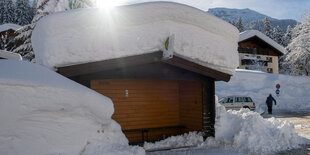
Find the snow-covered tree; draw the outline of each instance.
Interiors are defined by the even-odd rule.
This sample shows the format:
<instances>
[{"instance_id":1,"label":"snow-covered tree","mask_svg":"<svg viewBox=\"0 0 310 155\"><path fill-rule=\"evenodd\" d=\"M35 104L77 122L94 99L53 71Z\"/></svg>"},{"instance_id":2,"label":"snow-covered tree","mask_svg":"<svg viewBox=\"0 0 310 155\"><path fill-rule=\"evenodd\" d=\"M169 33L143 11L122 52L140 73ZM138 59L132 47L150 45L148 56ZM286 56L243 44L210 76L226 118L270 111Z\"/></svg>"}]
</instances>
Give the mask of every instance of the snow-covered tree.
<instances>
[{"instance_id":1,"label":"snow-covered tree","mask_svg":"<svg viewBox=\"0 0 310 155\"><path fill-rule=\"evenodd\" d=\"M33 17L32 11L29 3L29 0L16 0L16 4L15 17L15 23L19 25L25 25L30 24L31 21Z\"/></svg>"},{"instance_id":2,"label":"snow-covered tree","mask_svg":"<svg viewBox=\"0 0 310 155\"><path fill-rule=\"evenodd\" d=\"M26 25L17 31L18 35L15 39L15 43L17 44L22 43L21 45L11 50L13 51L13 52L21 54L24 58L30 60L30 61L35 57L31 43L31 38L32 32L35 27L37 22L43 17L51 13L53 13L59 11L63 11L71 9L74 9L70 7L77 7L83 6L87 7L87 6L92 3L86 3L86 1L85 0L85 5L81 5L84 0L39 0L34 2L38 3L37 4L36 10L36 14L30 24ZM71 6L70 5L71 2Z\"/></svg>"},{"instance_id":3,"label":"snow-covered tree","mask_svg":"<svg viewBox=\"0 0 310 155\"><path fill-rule=\"evenodd\" d=\"M281 28L278 26L277 26L273 28L273 31L271 35L271 39L272 39L278 43L282 45L283 43L283 34Z\"/></svg>"},{"instance_id":4,"label":"snow-covered tree","mask_svg":"<svg viewBox=\"0 0 310 155\"><path fill-rule=\"evenodd\" d=\"M5 33L1 33L0 38L0 49L2 50L6 50L6 48L8 41L8 35L6 31Z\"/></svg>"},{"instance_id":5,"label":"snow-covered tree","mask_svg":"<svg viewBox=\"0 0 310 155\"><path fill-rule=\"evenodd\" d=\"M4 1L2 0L0 0L0 24L3 24L4 8Z\"/></svg>"},{"instance_id":6,"label":"snow-covered tree","mask_svg":"<svg viewBox=\"0 0 310 155\"><path fill-rule=\"evenodd\" d=\"M238 20L236 24L237 29L241 32L245 31L244 30L244 28L242 20L240 16L239 16Z\"/></svg>"},{"instance_id":7,"label":"snow-covered tree","mask_svg":"<svg viewBox=\"0 0 310 155\"><path fill-rule=\"evenodd\" d=\"M15 5L13 0L3 0L3 6L2 23L14 23L15 21Z\"/></svg>"},{"instance_id":8,"label":"snow-covered tree","mask_svg":"<svg viewBox=\"0 0 310 155\"><path fill-rule=\"evenodd\" d=\"M304 16L304 21L303 23L298 25L292 30L294 37L285 50L289 51L281 58L280 68L280 72L282 73L286 73L294 75L305 75L310 76L310 12Z\"/></svg>"},{"instance_id":9,"label":"snow-covered tree","mask_svg":"<svg viewBox=\"0 0 310 155\"><path fill-rule=\"evenodd\" d=\"M288 25L287 28L286 33L284 35L282 41L283 39L282 45L285 47L289 44L292 38L292 29L290 25Z\"/></svg>"},{"instance_id":10,"label":"snow-covered tree","mask_svg":"<svg viewBox=\"0 0 310 155\"><path fill-rule=\"evenodd\" d=\"M272 38L272 27L271 27L269 19L266 17L264 19L264 34L271 38Z\"/></svg>"}]
</instances>

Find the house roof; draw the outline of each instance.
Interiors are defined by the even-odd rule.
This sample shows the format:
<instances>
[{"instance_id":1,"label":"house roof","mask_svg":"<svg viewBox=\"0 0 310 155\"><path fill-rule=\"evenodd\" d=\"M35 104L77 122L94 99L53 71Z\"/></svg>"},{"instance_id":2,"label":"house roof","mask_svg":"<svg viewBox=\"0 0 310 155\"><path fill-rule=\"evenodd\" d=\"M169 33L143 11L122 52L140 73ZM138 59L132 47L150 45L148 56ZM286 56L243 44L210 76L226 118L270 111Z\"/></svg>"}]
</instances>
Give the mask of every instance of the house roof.
<instances>
[{"instance_id":1,"label":"house roof","mask_svg":"<svg viewBox=\"0 0 310 155\"><path fill-rule=\"evenodd\" d=\"M11 29L15 31L20 28L22 27L22 26L15 24L11 23L8 23L0 25L0 32L6 31Z\"/></svg>"},{"instance_id":2,"label":"house roof","mask_svg":"<svg viewBox=\"0 0 310 155\"><path fill-rule=\"evenodd\" d=\"M71 77L81 75L91 74L94 73L107 71L121 68L134 66L153 63L157 62L161 62L167 64L180 68L199 74L215 79L217 81L226 81L226 82L230 80L231 75L200 65L178 55L174 55L174 56L168 59L163 58L163 51L158 51L156 52L148 53L139 55L131 56L126 57L100 61L74 65L62 67L58 67L58 72L63 75L67 77Z\"/></svg>"},{"instance_id":3,"label":"house roof","mask_svg":"<svg viewBox=\"0 0 310 155\"><path fill-rule=\"evenodd\" d=\"M286 52L285 48L270 38L264 34L256 30L249 30L245 31L241 33L240 34L239 38L239 42L241 42L249 39L254 37L258 37L259 38L277 50L282 54L280 55L284 55Z\"/></svg>"},{"instance_id":4,"label":"house roof","mask_svg":"<svg viewBox=\"0 0 310 155\"><path fill-rule=\"evenodd\" d=\"M36 58L36 62L52 69L67 66L108 60L150 53L156 51L163 51L167 38L174 36L174 41L173 52L197 64L232 75L235 71L238 65L238 52L237 50L239 33L237 29L228 23L199 9L180 4L168 2L154 2L115 7L111 10L105 10L96 8L86 9L77 9L48 15L42 18L37 24L32 34L32 43Z\"/></svg>"}]
</instances>

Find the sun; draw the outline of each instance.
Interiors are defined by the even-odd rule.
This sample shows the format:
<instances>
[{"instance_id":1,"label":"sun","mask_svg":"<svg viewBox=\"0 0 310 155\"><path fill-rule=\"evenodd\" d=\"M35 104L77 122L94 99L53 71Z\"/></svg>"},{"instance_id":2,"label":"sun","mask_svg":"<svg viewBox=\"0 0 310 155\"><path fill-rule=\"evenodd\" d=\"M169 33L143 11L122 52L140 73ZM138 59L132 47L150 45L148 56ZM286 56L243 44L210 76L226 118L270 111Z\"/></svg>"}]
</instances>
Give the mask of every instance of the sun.
<instances>
[{"instance_id":1,"label":"sun","mask_svg":"<svg viewBox=\"0 0 310 155\"><path fill-rule=\"evenodd\" d=\"M110 9L116 6L121 5L121 1L119 0L96 0L96 6L97 8Z\"/></svg>"}]
</instances>

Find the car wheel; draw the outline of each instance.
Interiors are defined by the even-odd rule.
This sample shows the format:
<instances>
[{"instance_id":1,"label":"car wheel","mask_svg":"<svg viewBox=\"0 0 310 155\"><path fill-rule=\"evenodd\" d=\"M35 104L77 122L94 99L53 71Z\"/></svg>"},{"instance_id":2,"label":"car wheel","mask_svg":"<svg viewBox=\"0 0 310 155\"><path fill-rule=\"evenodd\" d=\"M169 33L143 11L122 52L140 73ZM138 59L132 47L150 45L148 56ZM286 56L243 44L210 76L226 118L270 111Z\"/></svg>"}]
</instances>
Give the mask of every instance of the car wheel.
<instances>
[{"instance_id":1,"label":"car wheel","mask_svg":"<svg viewBox=\"0 0 310 155\"><path fill-rule=\"evenodd\" d=\"M242 107L245 108L246 108L250 110L250 107L246 106Z\"/></svg>"}]
</instances>

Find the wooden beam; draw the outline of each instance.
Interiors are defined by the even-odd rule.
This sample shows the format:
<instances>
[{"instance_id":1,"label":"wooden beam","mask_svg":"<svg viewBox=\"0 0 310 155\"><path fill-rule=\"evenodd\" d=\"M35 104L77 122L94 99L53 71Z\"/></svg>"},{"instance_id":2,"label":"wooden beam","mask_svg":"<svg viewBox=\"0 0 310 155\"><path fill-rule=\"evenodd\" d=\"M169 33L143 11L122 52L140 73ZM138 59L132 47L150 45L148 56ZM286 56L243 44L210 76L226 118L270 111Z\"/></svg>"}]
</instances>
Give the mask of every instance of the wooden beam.
<instances>
[{"instance_id":1,"label":"wooden beam","mask_svg":"<svg viewBox=\"0 0 310 155\"><path fill-rule=\"evenodd\" d=\"M201 74L205 76L213 78L217 81L224 81L228 82L230 79L231 75L217 71L213 69L203 66L193 62L187 60L179 57L178 56L174 56L172 59L162 60L164 62L171 65L188 70L196 73Z\"/></svg>"},{"instance_id":2,"label":"wooden beam","mask_svg":"<svg viewBox=\"0 0 310 155\"><path fill-rule=\"evenodd\" d=\"M156 52L150 53L132 56L101 61L88 63L69 66L63 67L58 68L58 73L59 73L67 77L71 77L79 75L83 75L101 72L115 69L119 69L134 66L152 63L155 62L163 62L170 65L180 68L212 78L218 81L229 81L231 75L203 66L191 61L184 59L180 57L176 56L170 59L162 59L162 51L158 51Z\"/></svg>"},{"instance_id":3,"label":"wooden beam","mask_svg":"<svg viewBox=\"0 0 310 155\"><path fill-rule=\"evenodd\" d=\"M162 53L163 52L159 51L157 52L149 53L140 55L124 57L125 58L119 58L101 61L88 63L75 65L63 67L58 68L58 73L62 74L63 76L70 77L80 75L90 74L93 73L122 68L149 63L160 61L162 57Z\"/></svg>"}]
</instances>

